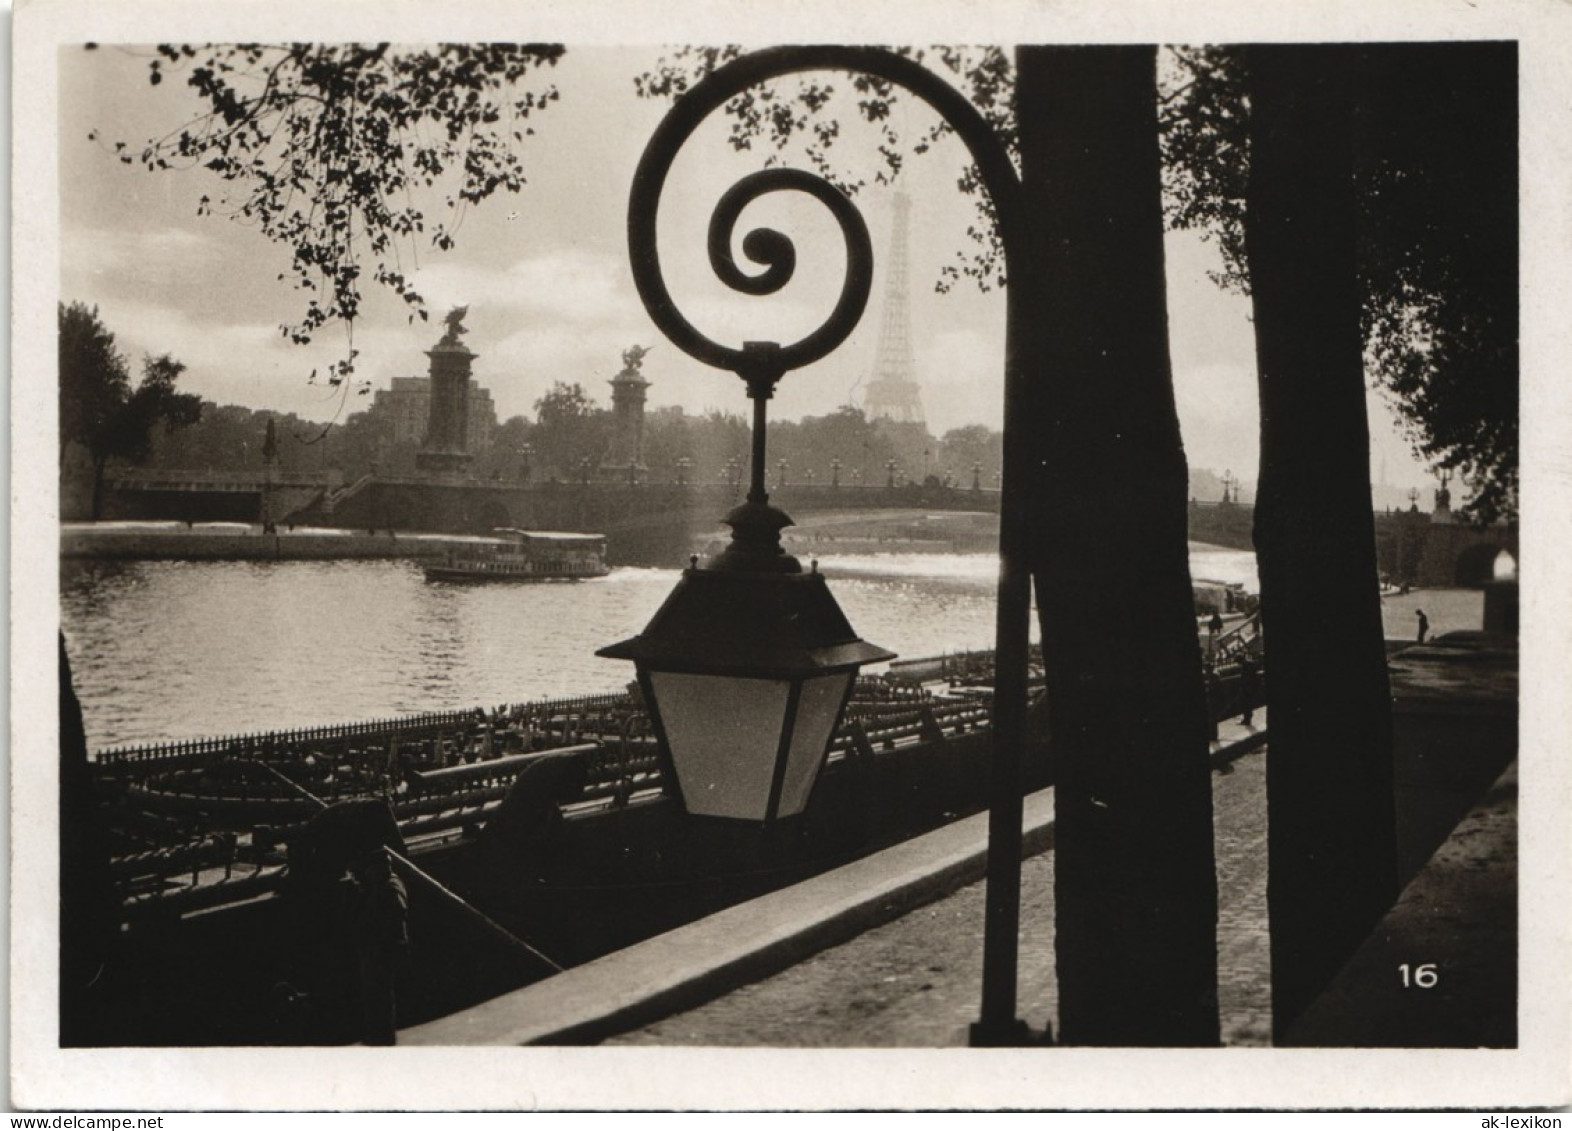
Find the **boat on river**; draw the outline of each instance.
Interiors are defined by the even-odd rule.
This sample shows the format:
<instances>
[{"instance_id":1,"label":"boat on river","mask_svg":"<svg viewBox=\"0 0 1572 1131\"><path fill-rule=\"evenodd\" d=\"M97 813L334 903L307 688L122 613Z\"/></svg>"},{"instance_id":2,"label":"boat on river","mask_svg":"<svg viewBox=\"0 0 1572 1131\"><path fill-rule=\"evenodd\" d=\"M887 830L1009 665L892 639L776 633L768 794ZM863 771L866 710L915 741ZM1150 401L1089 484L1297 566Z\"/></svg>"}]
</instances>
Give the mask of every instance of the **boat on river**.
<instances>
[{"instance_id":1,"label":"boat on river","mask_svg":"<svg viewBox=\"0 0 1572 1131\"><path fill-rule=\"evenodd\" d=\"M443 558L425 566L425 577L432 581L547 581L576 580L606 576L606 536L594 534L530 531L514 528L497 528L495 533L506 537L476 544L472 550L450 549Z\"/></svg>"}]
</instances>

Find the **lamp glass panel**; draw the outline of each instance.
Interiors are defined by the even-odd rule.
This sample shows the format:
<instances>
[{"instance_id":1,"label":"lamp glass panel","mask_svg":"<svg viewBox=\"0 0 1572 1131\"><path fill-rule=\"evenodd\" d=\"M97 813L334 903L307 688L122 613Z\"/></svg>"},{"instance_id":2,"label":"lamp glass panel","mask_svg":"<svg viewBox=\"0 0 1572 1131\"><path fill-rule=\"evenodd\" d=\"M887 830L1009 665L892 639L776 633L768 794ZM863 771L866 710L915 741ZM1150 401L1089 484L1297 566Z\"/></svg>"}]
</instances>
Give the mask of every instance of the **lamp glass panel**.
<instances>
[{"instance_id":1,"label":"lamp glass panel","mask_svg":"<svg viewBox=\"0 0 1572 1131\"><path fill-rule=\"evenodd\" d=\"M764 820L784 722L789 686L783 681L660 672L649 673L655 698L687 810L693 814Z\"/></svg>"},{"instance_id":2,"label":"lamp glass panel","mask_svg":"<svg viewBox=\"0 0 1572 1131\"><path fill-rule=\"evenodd\" d=\"M778 810L780 816L794 815L805 808L819 765L824 754L849 684L855 673L845 672L805 680L801 692L796 722L793 732Z\"/></svg>"}]
</instances>

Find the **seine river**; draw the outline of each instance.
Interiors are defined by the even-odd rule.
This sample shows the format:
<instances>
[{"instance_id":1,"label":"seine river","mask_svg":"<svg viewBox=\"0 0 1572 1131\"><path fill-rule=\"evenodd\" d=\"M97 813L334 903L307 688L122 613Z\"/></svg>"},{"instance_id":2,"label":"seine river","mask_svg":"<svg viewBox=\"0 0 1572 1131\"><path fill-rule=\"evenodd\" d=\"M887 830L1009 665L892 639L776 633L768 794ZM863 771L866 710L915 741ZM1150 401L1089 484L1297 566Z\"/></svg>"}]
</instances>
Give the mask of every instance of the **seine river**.
<instances>
[{"instance_id":1,"label":"seine river","mask_svg":"<svg viewBox=\"0 0 1572 1131\"><path fill-rule=\"evenodd\" d=\"M63 562L62 621L91 748L300 726L613 690L632 679L631 664L595 658L594 649L639 632L677 581L675 570L618 568L605 578L568 584L464 585L428 583L414 562ZM997 562L992 555L911 554L826 557L820 566L847 616L861 636L910 658L992 646ZM1252 554L1197 547L1192 554L1193 576L1256 585Z\"/></svg>"}]
</instances>

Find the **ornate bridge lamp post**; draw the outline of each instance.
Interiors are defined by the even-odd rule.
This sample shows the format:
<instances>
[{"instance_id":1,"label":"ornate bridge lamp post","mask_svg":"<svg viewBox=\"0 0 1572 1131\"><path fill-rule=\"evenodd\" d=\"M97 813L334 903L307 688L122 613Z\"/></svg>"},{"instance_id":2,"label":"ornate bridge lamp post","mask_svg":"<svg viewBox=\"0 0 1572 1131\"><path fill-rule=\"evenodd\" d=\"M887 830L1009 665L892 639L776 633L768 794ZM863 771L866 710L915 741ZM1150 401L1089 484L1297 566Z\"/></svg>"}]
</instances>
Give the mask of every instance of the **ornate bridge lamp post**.
<instances>
[{"instance_id":1,"label":"ornate bridge lamp post","mask_svg":"<svg viewBox=\"0 0 1572 1131\"><path fill-rule=\"evenodd\" d=\"M894 488L896 484L896 474L899 464L893 457L886 461L887 479L887 488Z\"/></svg>"},{"instance_id":2,"label":"ornate bridge lamp post","mask_svg":"<svg viewBox=\"0 0 1572 1131\"><path fill-rule=\"evenodd\" d=\"M788 462L785 458L781 458L778 462L777 467L777 488L785 488L787 480Z\"/></svg>"},{"instance_id":3,"label":"ornate bridge lamp post","mask_svg":"<svg viewBox=\"0 0 1572 1131\"><path fill-rule=\"evenodd\" d=\"M834 457L831 461L832 481L830 486L838 488L840 485L840 471L842 466L842 462L838 457Z\"/></svg>"}]
</instances>

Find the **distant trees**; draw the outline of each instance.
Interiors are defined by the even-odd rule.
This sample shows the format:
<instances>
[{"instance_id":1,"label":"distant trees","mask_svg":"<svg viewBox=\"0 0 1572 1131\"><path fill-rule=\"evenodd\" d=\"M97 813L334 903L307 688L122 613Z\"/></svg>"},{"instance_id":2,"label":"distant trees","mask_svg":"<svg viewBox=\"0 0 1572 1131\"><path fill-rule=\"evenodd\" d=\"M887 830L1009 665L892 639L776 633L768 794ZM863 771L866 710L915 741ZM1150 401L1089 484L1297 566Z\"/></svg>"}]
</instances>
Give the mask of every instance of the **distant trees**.
<instances>
[{"instance_id":1,"label":"distant trees","mask_svg":"<svg viewBox=\"0 0 1572 1131\"><path fill-rule=\"evenodd\" d=\"M407 282L399 249L424 240L447 249L463 210L526 183L520 148L533 131L531 120L560 97L544 77L565 51L559 44L488 44L411 48L377 44L160 45L147 70L151 84L181 75L203 107L195 119L139 146L117 142L120 160L156 171L201 166L221 179L225 194L201 205L251 224L293 252L286 279L307 295L305 313L283 331L299 341L333 320L353 323L367 279L394 293L416 317L425 317L423 299ZM1414 448L1438 467L1453 469L1472 491L1468 511L1481 521L1515 513L1517 493L1516 263L1502 234L1516 228L1514 59L1510 43L1373 46L1356 81L1363 335L1367 364L1411 424ZM1249 157L1249 109L1240 52L1234 48L1178 47L1163 51L1159 99L1169 226L1206 231L1225 254L1220 283L1248 288L1243 221ZM947 127L901 137L892 110L897 91L878 78L813 76L748 92L730 104L732 146L778 152L796 145L811 164L850 189L895 175L908 157L929 150ZM1017 147L1012 59L998 48L940 47L906 53L955 79L1013 152ZM976 246L943 272L940 290L966 278L986 289L1005 281L989 203L969 167L958 182L977 197ZM679 94L739 49L680 48L634 79L637 93L653 98ZM860 164L837 142L857 118L875 131L877 156ZM435 193L446 219L430 219L422 193ZM354 350L328 380L342 381Z\"/></svg>"},{"instance_id":2,"label":"distant trees","mask_svg":"<svg viewBox=\"0 0 1572 1131\"><path fill-rule=\"evenodd\" d=\"M589 471L593 470L609 444L611 433L611 415L609 410L597 408L579 383L556 381L548 392L535 402L536 419L535 460L543 473L564 481L575 481L583 476L587 460Z\"/></svg>"},{"instance_id":3,"label":"distant trees","mask_svg":"<svg viewBox=\"0 0 1572 1131\"><path fill-rule=\"evenodd\" d=\"M170 430L198 421L202 407L198 396L176 392L176 382L186 367L168 354L144 359L142 380L132 389L125 360L116 348L113 334L102 324L96 309L80 303L59 304L59 363L61 459L63 464L68 443L80 444L89 454L93 474L92 518L97 519L101 513L103 476L111 459L141 464L151 454L153 427L161 421Z\"/></svg>"}]
</instances>

